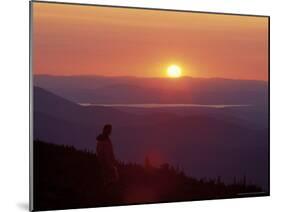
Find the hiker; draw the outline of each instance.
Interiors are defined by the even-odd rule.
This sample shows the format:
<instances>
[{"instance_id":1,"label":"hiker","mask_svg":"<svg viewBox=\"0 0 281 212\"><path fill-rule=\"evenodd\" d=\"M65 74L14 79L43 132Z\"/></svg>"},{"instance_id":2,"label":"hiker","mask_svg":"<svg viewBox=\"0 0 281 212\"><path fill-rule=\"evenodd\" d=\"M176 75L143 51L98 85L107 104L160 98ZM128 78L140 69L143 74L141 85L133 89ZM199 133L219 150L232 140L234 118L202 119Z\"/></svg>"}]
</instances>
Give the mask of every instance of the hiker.
<instances>
[{"instance_id":1,"label":"hiker","mask_svg":"<svg viewBox=\"0 0 281 212\"><path fill-rule=\"evenodd\" d=\"M103 129L103 130L102 134L98 135L96 139L97 139L97 141L96 152L99 163L101 167L102 175L104 182L107 185L113 183L117 181L119 177L117 167L117 163L114 155L113 148L111 141L109 136L111 135L112 127L110 124L106 124Z\"/></svg>"}]
</instances>

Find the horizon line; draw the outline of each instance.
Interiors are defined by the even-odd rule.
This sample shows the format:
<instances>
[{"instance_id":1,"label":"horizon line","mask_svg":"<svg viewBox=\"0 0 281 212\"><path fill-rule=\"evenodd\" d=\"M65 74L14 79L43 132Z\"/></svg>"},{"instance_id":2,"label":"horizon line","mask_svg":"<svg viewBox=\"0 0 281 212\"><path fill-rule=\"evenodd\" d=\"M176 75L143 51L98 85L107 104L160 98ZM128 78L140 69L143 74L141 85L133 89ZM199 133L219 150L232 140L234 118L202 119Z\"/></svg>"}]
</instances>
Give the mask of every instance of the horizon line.
<instances>
[{"instance_id":1,"label":"horizon line","mask_svg":"<svg viewBox=\"0 0 281 212\"><path fill-rule=\"evenodd\" d=\"M157 76L141 76L123 75L110 75L108 76L104 75L86 74L75 74L65 75L47 74L33 74L33 76L39 76L58 77L94 77L113 78L134 78L153 79L166 79L175 80L179 80L183 78L203 79L216 79L229 80L233 80L252 81L256 81L267 82L268 84L269 79L248 79L234 78L216 77L197 77L186 75L184 75L178 78L174 78Z\"/></svg>"}]
</instances>

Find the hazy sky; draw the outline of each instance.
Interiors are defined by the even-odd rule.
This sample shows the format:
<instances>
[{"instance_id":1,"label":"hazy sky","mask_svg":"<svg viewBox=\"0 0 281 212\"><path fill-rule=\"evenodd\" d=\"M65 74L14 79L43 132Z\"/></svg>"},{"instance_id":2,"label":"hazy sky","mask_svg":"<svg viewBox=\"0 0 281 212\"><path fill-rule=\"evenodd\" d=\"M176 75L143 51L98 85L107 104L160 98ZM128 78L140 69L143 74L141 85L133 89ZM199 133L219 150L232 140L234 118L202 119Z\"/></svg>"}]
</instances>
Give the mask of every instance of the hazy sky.
<instances>
[{"instance_id":1,"label":"hazy sky","mask_svg":"<svg viewBox=\"0 0 281 212\"><path fill-rule=\"evenodd\" d=\"M73 5L42 3L33 3L33 70L35 74L70 75L119 75L142 76L146 77L155 76L165 77L167 65L176 64L182 67L183 74L195 77L217 77L241 79L256 79L267 80L268 64L268 19L263 17L255 17L220 15L195 13L159 11Z\"/></svg>"}]
</instances>

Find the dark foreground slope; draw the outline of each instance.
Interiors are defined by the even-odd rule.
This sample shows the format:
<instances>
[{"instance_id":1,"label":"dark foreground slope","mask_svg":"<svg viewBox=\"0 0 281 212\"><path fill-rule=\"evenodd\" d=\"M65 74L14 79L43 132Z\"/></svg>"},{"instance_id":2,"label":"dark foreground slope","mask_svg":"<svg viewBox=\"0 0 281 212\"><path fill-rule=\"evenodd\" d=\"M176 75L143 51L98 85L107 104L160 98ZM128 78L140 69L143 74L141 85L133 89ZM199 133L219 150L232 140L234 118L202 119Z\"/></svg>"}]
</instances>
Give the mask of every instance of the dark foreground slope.
<instances>
[{"instance_id":1,"label":"dark foreground slope","mask_svg":"<svg viewBox=\"0 0 281 212\"><path fill-rule=\"evenodd\" d=\"M120 176L120 180L115 184L108 186L103 186L103 180L100 174L100 168L94 153L83 151L79 151L72 147L62 146L47 143L35 140L34 145L34 210L40 210L63 209L74 208L104 206L158 202L181 201L207 199L265 195L260 188L254 185L247 185L246 179L240 180L236 180L231 184L225 185L219 178L214 180L210 179L197 179L186 176L184 173L168 164L164 164L159 167L152 167L147 160L145 165L119 163L118 167Z\"/></svg>"}]
</instances>

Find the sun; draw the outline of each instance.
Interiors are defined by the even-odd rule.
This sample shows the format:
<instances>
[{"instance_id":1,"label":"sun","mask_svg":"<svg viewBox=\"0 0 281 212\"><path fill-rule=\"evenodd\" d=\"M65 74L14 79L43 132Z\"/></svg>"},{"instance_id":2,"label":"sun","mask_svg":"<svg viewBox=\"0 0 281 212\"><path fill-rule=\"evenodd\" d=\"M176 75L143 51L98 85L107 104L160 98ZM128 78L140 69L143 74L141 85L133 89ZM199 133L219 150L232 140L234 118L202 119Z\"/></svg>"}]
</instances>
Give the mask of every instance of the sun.
<instances>
[{"instance_id":1,"label":"sun","mask_svg":"<svg viewBox=\"0 0 281 212\"><path fill-rule=\"evenodd\" d=\"M173 64L174 65L170 65L167 69L167 76L171 78L178 78L182 76L182 74L181 67L177 65Z\"/></svg>"}]
</instances>

